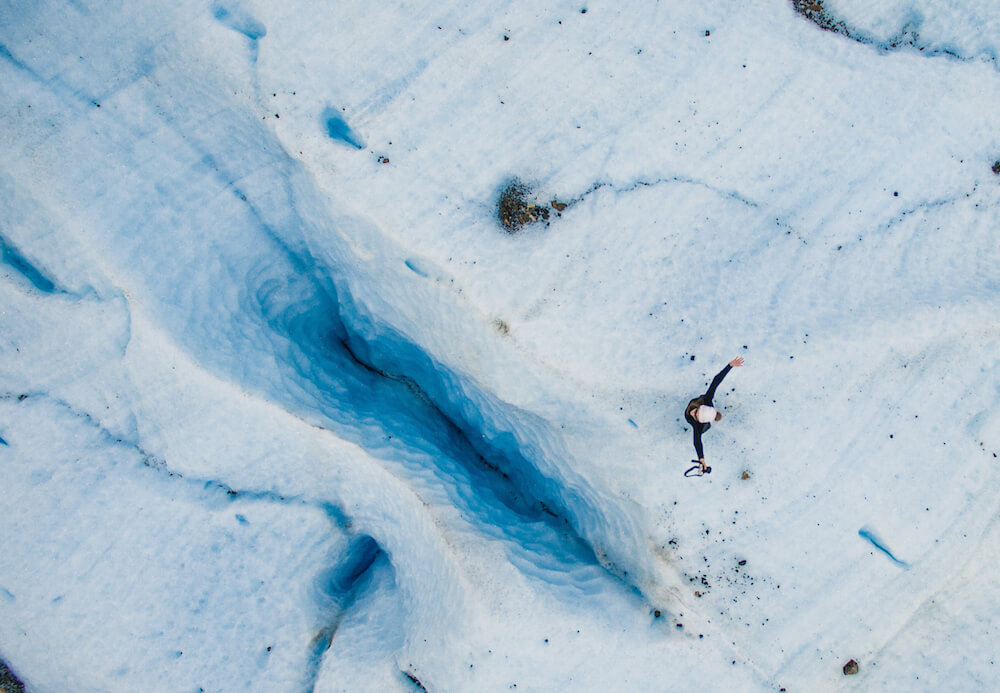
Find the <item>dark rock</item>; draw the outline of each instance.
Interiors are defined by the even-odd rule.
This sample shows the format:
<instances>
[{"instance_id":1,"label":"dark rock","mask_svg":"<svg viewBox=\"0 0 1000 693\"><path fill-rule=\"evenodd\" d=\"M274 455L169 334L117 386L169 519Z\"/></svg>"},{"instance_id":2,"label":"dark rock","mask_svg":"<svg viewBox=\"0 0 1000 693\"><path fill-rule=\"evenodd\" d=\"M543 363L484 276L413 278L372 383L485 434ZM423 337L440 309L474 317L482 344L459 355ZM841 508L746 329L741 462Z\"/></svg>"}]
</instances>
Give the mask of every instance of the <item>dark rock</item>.
<instances>
[{"instance_id":1,"label":"dark rock","mask_svg":"<svg viewBox=\"0 0 1000 693\"><path fill-rule=\"evenodd\" d=\"M407 671L402 672L405 676L418 690L427 692L427 690L420 680L413 674Z\"/></svg>"},{"instance_id":2,"label":"dark rock","mask_svg":"<svg viewBox=\"0 0 1000 693\"><path fill-rule=\"evenodd\" d=\"M844 665L843 670L844 675L856 675L859 670L859 665L853 658Z\"/></svg>"},{"instance_id":3,"label":"dark rock","mask_svg":"<svg viewBox=\"0 0 1000 693\"><path fill-rule=\"evenodd\" d=\"M527 185L515 178L507 182L500 192L497 205L498 220L508 232L514 232L520 230L524 225L548 220L550 213L548 207L537 203L532 199L532 191Z\"/></svg>"},{"instance_id":4,"label":"dark rock","mask_svg":"<svg viewBox=\"0 0 1000 693\"><path fill-rule=\"evenodd\" d=\"M15 677L6 664L0 659L0 693L24 693L25 689L24 684Z\"/></svg>"},{"instance_id":5,"label":"dark rock","mask_svg":"<svg viewBox=\"0 0 1000 693\"><path fill-rule=\"evenodd\" d=\"M828 14L823 4L823 0L791 0L792 6L795 12L812 22L822 29L836 33L839 33L850 37L850 33L844 23L835 19Z\"/></svg>"}]
</instances>

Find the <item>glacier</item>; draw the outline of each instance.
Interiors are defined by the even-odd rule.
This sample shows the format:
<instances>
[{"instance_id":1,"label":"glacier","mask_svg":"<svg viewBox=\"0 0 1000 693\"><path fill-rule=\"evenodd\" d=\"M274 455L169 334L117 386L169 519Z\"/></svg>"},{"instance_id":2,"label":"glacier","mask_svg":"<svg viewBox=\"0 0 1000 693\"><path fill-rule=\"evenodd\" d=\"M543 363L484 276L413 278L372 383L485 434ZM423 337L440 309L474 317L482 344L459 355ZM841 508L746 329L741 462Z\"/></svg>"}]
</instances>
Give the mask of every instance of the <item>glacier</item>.
<instances>
[{"instance_id":1,"label":"glacier","mask_svg":"<svg viewBox=\"0 0 1000 693\"><path fill-rule=\"evenodd\" d=\"M984 690L995 687L997 504L1000 435L998 347L1000 160L997 10L964 0L691 4L272 3L230 0L162 4L50 1L0 4L0 253L0 462L5 490L0 571L0 659L29 691L744 690ZM726 378L715 400L725 417L704 439L712 475L685 480L692 447L682 408L736 354L748 362ZM546 218L510 234L497 219L497 198L508 181L521 180ZM841 673L849 658L861 664L854 678Z\"/></svg>"}]
</instances>

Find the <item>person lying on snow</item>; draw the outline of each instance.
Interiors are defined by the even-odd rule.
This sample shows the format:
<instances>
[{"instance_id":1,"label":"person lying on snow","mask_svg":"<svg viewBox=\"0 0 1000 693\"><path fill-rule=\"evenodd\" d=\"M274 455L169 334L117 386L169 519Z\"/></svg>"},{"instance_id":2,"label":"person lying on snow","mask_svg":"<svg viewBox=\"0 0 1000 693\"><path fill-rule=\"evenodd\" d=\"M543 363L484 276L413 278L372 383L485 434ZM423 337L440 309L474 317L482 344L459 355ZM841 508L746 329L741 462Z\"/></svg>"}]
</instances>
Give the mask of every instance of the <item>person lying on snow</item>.
<instances>
[{"instance_id":1,"label":"person lying on snow","mask_svg":"<svg viewBox=\"0 0 1000 693\"><path fill-rule=\"evenodd\" d=\"M745 360L741 357L736 357L716 375L706 393L691 400L685 409L685 420L693 427L694 444L702 474L710 472L711 468L705 465L704 453L701 438L703 433L711 427L711 422L722 420L722 414L712 406L715 392L718 386L732 368L743 366Z\"/></svg>"}]
</instances>

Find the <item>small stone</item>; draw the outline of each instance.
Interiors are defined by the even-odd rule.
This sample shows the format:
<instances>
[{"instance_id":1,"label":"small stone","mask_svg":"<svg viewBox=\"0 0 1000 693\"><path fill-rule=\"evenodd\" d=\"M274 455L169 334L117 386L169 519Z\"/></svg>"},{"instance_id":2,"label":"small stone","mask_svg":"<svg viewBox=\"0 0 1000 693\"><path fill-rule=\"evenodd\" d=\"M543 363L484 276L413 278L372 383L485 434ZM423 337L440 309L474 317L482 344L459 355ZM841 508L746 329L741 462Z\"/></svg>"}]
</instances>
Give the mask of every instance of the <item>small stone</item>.
<instances>
[{"instance_id":1,"label":"small stone","mask_svg":"<svg viewBox=\"0 0 1000 693\"><path fill-rule=\"evenodd\" d=\"M1000 160L997 160L992 166L992 172L997 175L1000 175Z\"/></svg>"},{"instance_id":2,"label":"small stone","mask_svg":"<svg viewBox=\"0 0 1000 693\"><path fill-rule=\"evenodd\" d=\"M741 480L746 480L750 479L751 475L748 471L744 470L741 475Z\"/></svg>"},{"instance_id":3,"label":"small stone","mask_svg":"<svg viewBox=\"0 0 1000 693\"><path fill-rule=\"evenodd\" d=\"M856 675L859 670L859 665L853 658L844 665L843 670L844 675Z\"/></svg>"}]
</instances>

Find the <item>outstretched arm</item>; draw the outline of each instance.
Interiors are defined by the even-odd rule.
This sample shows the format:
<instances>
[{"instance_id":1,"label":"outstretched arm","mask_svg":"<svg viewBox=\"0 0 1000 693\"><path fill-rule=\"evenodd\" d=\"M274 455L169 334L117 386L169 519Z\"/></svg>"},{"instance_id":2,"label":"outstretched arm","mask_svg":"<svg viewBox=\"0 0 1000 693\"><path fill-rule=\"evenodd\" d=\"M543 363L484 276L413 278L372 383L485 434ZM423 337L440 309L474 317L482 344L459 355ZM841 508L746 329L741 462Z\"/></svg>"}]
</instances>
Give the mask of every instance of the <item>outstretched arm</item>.
<instances>
[{"instance_id":1,"label":"outstretched arm","mask_svg":"<svg viewBox=\"0 0 1000 693\"><path fill-rule=\"evenodd\" d=\"M705 396L706 405L707 404L711 405L716 389L728 373L733 367L741 367L744 363L743 357L736 357L715 376Z\"/></svg>"}]
</instances>

